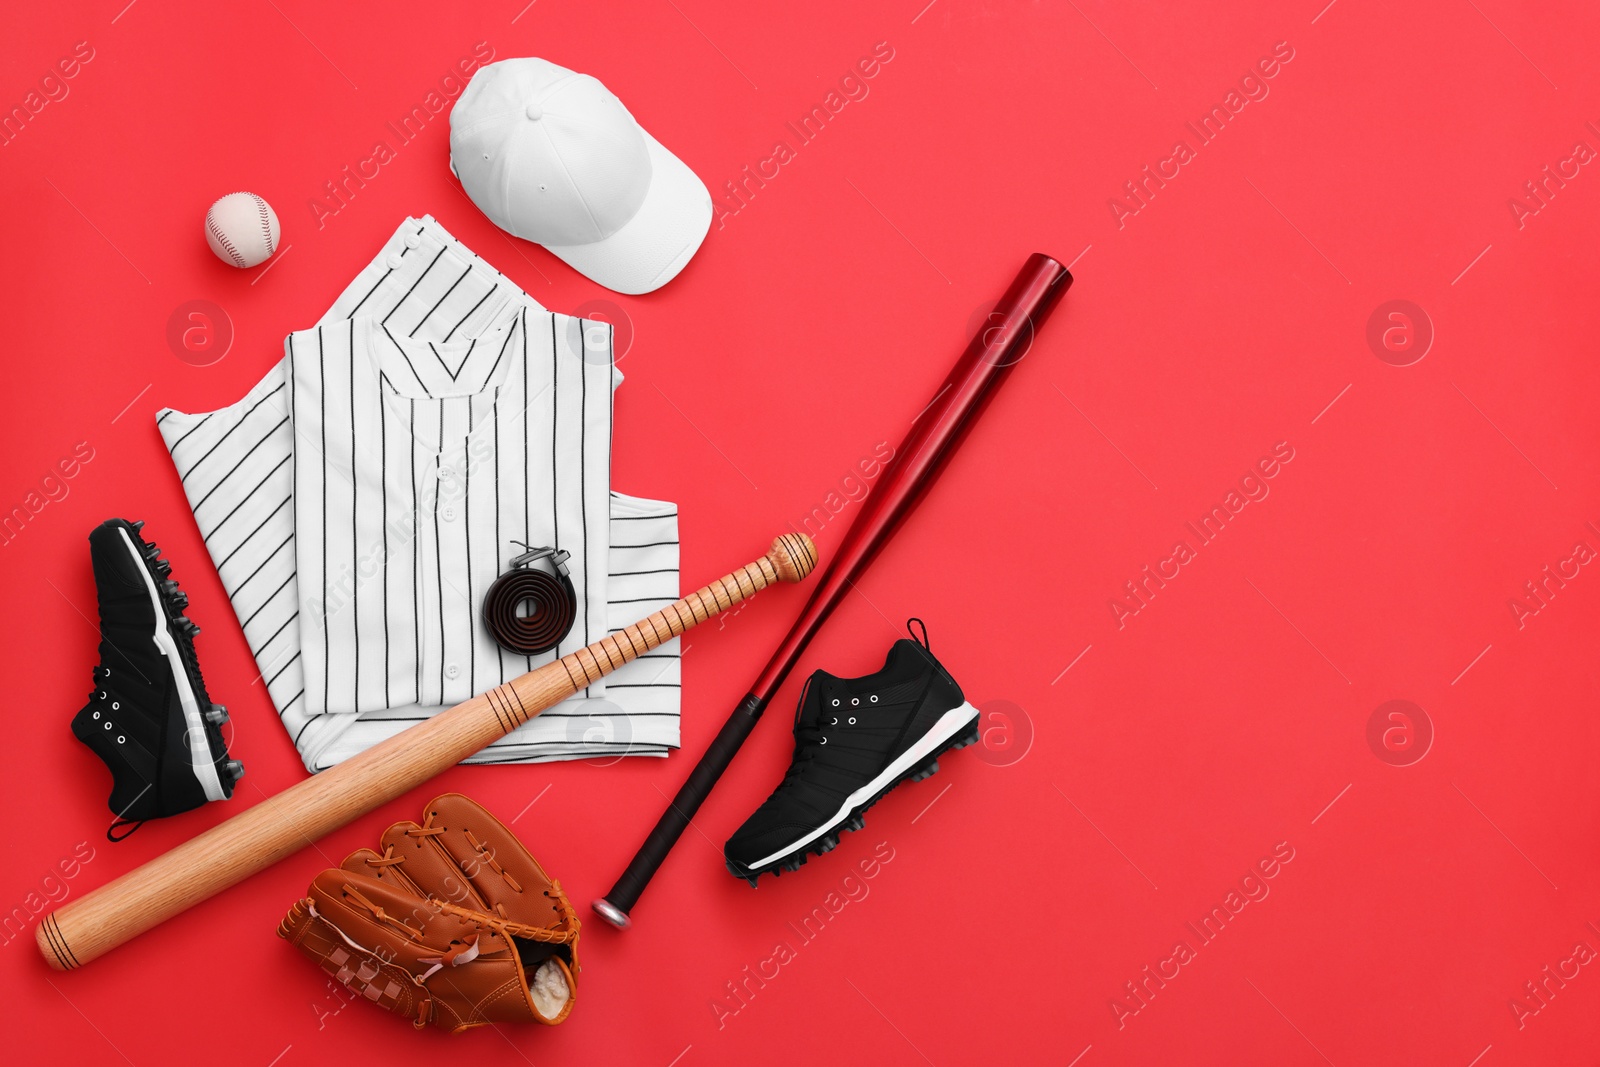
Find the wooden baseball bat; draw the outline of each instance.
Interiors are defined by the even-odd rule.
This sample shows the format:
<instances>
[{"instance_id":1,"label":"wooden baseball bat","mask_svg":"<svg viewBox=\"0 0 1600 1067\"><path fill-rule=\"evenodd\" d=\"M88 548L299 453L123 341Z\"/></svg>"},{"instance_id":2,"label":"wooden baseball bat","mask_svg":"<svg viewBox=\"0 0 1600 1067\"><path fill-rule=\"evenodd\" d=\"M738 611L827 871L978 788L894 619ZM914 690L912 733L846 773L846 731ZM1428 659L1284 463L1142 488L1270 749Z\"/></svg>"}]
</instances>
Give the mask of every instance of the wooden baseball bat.
<instances>
[{"instance_id":1,"label":"wooden baseball bat","mask_svg":"<svg viewBox=\"0 0 1600 1067\"><path fill-rule=\"evenodd\" d=\"M42 919L35 940L51 967L64 971L79 967L205 899L274 864L335 829L418 786L629 661L778 581L799 582L818 562L814 544L804 534L789 533L776 538L769 553L618 632L464 702L258 804Z\"/></svg>"}]
</instances>

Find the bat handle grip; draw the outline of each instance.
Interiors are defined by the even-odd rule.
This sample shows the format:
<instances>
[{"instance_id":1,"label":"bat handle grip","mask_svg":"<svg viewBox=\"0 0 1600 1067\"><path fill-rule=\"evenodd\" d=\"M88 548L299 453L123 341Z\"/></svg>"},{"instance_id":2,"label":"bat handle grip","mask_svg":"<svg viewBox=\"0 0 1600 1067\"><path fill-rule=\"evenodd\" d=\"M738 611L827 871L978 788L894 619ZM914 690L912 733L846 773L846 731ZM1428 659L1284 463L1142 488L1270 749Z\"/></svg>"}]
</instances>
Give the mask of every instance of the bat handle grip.
<instances>
[{"instance_id":1,"label":"bat handle grip","mask_svg":"<svg viewBox=\"0 0 1600 1067\"><path fill-rule=\"evenodd\" d=\"M596 913L613 925L624 929L631 925L630 912L673 847L759 720L768 702L753 693L746 696L727 720L616 883L606 895L592 903Z\"/></svg>"}]
</instances>

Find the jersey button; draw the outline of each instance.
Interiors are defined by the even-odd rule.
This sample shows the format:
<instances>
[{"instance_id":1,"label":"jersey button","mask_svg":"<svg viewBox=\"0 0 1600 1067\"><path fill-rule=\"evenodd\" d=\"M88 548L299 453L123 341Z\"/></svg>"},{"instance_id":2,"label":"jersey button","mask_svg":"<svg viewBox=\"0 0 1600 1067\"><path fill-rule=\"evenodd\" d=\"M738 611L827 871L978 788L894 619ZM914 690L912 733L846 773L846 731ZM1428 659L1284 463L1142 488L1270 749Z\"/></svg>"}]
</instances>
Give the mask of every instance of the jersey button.
<instances>
[{"instance_id":1,"label":"jersey button","mask_svg":"<svg viewBox=\"0 0 1600 1067\"><path fill-rule=\"evenodd\" d=\"M406 234L403 240L407 248L412 249L416 248L421 244L420 236L414 232Z\"/></svg>"},{"instance_id":2,"label":"jersey button","mask_svg":"<svg viewBox=\"0 0 1600 1067\"><path fill-rule=\"evenodd\" d=\"M446 664L445 672L448 677L453 679L459 676L460 672L459 666L454 663Z\"/></svg>"},{"instance_id":3,"label":"jersey button","mask_svg":"<svg viewBox=\"0 0 1600 1067\"><path fill-rule=\"evenodd\" d=\"M402 256L398 253L393 253L386 259L386 264L392 270L398 270L402 265Z\"/></svg>"},{"instance_id":4,"label":"jersey button","mask_svg":"<svg viewBox=\"0 0 1600 1067\"><path fill-rule=\"evenodd\" d=\"M440 514L445 521L453 522L456 517L456 510L453 505L446 505L441 509Z\"/></svg>"}]
</instances>

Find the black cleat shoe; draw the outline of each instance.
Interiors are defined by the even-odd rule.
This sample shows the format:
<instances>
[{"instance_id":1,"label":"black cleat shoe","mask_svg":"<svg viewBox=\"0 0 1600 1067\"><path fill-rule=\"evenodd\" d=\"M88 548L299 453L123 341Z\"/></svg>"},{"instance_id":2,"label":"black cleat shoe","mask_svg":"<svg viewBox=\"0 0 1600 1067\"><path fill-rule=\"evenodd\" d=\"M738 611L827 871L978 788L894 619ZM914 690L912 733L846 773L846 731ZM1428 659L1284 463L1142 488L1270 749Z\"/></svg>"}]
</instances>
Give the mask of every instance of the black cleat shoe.
<instances>
[{"instance_id":1,"label":"black cleat shoe","mask_svg":"<svg viewBox=\"0 0 1600 1067\"><path fill-rule=\"evenodd\" d=\"M98 595L101 635L99 664L94 670L95 690L71 723L74 735L104 761L114 776L109 806L117 818L107 835L114 841L120 828L199 807L208 801L228 799L244 766L230 759L220 728L227 718L226 708L210 702L192 644L199 629L181 613L188 599L166 575L170 570L155 545L140 538L141 524L112 518L95 529L89 538Z\"/></svg>"},{"instance_id":2,"label":"black cleat shoe","mask_svg":"<svg viewBox=\"0 0 1600 1067\"><path fill-rule=\"evenodd\" d=\"M937 771L939 755L976 739L979 711L964 701L961 689L927 649L925 628L922 641L902 639L892 646L882 670L865 678L841 679L819 670L810 677L802 694L794 728L795 748L791 765L777 789L725 844L727 870L755 885L758 874L798 870L809 854L821 855L837 846L840 831L862 829L864 812L902 781L923 779Z\"/></svg>"}]
</instances>

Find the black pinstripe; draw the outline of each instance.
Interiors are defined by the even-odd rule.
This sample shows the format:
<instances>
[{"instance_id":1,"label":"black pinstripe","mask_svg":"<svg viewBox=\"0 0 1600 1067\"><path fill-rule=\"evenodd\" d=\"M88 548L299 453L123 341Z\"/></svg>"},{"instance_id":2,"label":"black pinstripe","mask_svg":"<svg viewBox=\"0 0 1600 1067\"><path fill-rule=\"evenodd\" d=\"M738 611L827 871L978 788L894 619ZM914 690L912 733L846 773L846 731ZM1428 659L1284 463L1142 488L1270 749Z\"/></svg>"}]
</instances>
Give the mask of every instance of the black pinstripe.
<instances>
[{"instance_id":1,"label":"black pinstripe","mask_svg":"<svg viewBox=\"0 0 1600 1067\"><path fill-rule=\"evenodd\" d=\"M187 482L188 477L204 463L235 431L241 427L258 408L273 396L284 389L284 385L280 385L258 400L241 418L213 443L211 447L185 471L180 476L180 482Z\"/></svg>"},{"instance_id":2,"label":"black pinstripe","mask_svg":"<svg viewBox=\"0 0 1600 1067\"><path fill-rule=\"evenodd\" d=\"M317 332L319 357L318 370L321 386L318 397L321 408L320 426L322 439L322 456L326 456L327 450L326 432L327 428L326 407L326 362L324 356L323 331L319 325ZM327 545L327 473L324 467L320 483L322 495L322 545ZM329 623L325 617L322 626L324 649L324 665L329 661ZM325 606L328 598L326 561L324 560L321 572L323 587L323 602ZM329 691L329 673L324 666L324 706L328 705Z\"/></svg>"},{"instance_id":3,"label":"black pinstripe","mask_svg":"<svg viewBox=\"0 0 1600 1067\"><path fill-rule=\"evenodd\" d=\"M423 316L413 328L407 336L414 337L418 331L444 302L460 283L466 279L472 272L470 264L457 279L445 292L433 306Z\"/></svg>"},{"instance_id":4,"label":"black pinstripe","mask_svg":"<svg viewBox=\"0 0 1600 1067\"><path fill-rule=\"evenodd\" d=\"M363 659L361 652L359 600L360 581L358 573L351 585L351 616L356 655L353 662L353 706L360 707L360 678ZM352 557L358 553L360 540L358 526L359 504L359 478L351 477L351 531ZM350 390L350 427L351 455L353 461L357 448L357 436L356 400L352 377L352 386ZM356 319L349 319L349 343L353 360L355 351ZM323 577L326 583L326 569Z\"/></svg>"}]
</instances>

